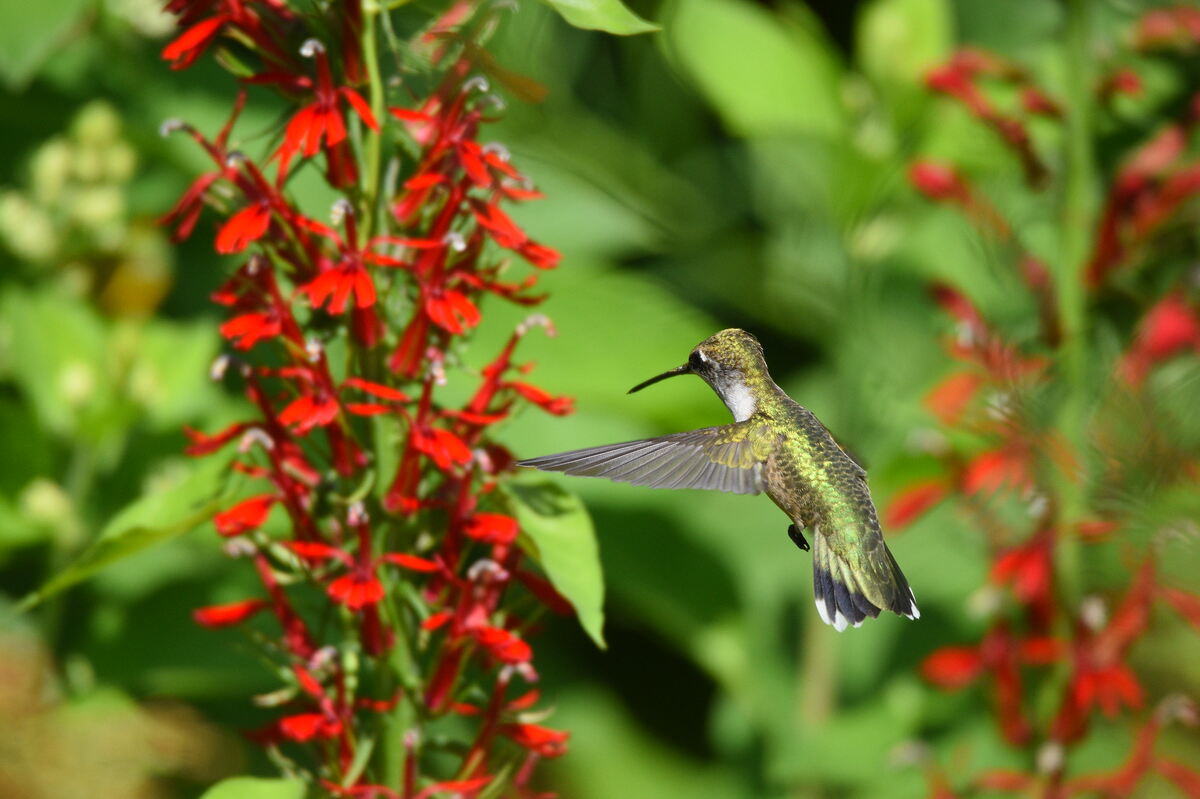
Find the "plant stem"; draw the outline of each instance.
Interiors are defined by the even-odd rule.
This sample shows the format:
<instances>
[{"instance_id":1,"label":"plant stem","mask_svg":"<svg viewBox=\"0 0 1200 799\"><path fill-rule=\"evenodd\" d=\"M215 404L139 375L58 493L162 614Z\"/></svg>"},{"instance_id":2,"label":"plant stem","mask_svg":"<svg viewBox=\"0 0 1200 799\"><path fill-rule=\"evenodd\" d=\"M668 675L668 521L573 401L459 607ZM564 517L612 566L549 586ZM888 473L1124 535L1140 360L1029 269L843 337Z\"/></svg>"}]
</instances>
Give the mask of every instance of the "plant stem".
<instances>
[{"instance_id":1,"label":"plant stem","mask_svg":"<svg viewBox=\"0 0 1200 799\"><path fill-rule=\"evenodd\" d=\"M1091 132L1094 81L1091 59L1091 25L1090 0L1068 0L1064 52L1066 78L1065 167L1059 262L1057 272L1057 290L1059 313L1063 326L1061 360L1067 391L1060 413L1059 427L1082 462L1086 457L1086 423L1088 404L1087 369L1088 358L1086 304L1084 289L1084 273L1093 226L1096 181ZM1079 601L1080 554L1078 541L1072 535L1059 536L1059 557L1061 588L1070 607ZM1083 497L1076 476L1068 475L1059 480L1062 515L1065 520L1078 519L1082 514Z\"/></svg>"},{"instance_id":2,"label":"plant stem","mask_svg":"<svg viewBox=\"0 0 1200 799\"><path fill-rule=\"evenodd\" d=\"M365 64L369 78L369 103L375 119L380 123L378 131L367 129L366 148L366 187L362 212L364 238L368 239L374 234L379 215L378 198L381 176L382 122L384 111L384 90L379 65L376 30L376 19L381 11L377 0L361 0L363 13L362 46Z\"/></svg>"}]
</instances>

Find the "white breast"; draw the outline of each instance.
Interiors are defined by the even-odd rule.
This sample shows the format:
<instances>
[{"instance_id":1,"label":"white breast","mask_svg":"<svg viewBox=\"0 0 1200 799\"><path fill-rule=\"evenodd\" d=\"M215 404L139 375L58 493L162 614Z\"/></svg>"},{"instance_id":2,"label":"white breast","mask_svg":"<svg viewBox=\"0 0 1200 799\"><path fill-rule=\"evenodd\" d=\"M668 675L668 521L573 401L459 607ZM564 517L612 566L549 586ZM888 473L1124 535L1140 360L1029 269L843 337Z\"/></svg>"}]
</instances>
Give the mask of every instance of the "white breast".
<instances>
[{"instance_id":1,"label":"white breast","mask_svg":"<svg viewBox=\"0 0 1200 799\"><path fill-rule=\"evenodd\" d=\"M752 394L744 382L739 381L729 385L723 395L723 400L737 422L744 421L752 416L756 409L756 402Z\"/></svg>"}]
</instances>

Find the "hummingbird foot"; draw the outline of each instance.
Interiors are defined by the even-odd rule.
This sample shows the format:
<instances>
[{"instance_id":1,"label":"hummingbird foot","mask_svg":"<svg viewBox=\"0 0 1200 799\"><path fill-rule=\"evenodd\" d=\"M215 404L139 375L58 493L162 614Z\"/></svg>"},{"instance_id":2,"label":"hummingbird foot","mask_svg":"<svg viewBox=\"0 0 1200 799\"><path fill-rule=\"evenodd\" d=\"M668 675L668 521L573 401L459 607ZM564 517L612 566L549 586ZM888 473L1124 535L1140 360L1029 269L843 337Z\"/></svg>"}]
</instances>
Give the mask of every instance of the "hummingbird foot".
<instances>
[{"instance_id":1,"label":"hummingbird foot","mask_svg":"<svg viewBox=\"0 0 1200 799\"><path fill-rule=\"evenodd\" d=\"M794 523L789 525L787 532L790 538L798 548L804 551L810 551L810 546L800 529Z\"/></svg>"}]
</instances>

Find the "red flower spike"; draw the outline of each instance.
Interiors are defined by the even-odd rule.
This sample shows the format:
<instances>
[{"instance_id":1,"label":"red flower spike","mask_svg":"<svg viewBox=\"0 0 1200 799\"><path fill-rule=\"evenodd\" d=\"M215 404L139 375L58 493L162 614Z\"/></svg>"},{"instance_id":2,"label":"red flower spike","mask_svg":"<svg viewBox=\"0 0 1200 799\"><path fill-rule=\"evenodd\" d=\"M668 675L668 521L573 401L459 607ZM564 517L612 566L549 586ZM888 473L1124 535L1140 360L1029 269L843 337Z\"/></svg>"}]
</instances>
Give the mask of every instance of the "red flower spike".
<instances>
[{"instance_id":1,"label":"red flower spike","mask_svg":"<svg viewBox=\"0 0 1200 799\"><path fill-rule=\"evenodd\" d=\"M501 514L491 513L479 513L469 519L464 529L467 535L476 540L495 545L508 545L516 540L518 533L518 525L515 519Z\"/></svg>"},{"instance_id":2,"label":"red flower spike","mask_svg":"<svg viewBox=\"0 0 1200 799\"><path fill-rule=\"evenodd\" d=\"M244 621L270 605L269 601L262 599L250 599L225 604L198 608L193 611L193 619L199 625L210 628L217 628L235 625Z\"/></svg>"},{"instance_id":3,"label":"red flower spike","mask_svg":"<svg viewBox=\"0 0 1200 799\"><path fill-rule=\"evenodd\" d=\"M214 524L219 534L226 537L236 536L258 528L266 521L272 506L278 499L275 495L267 494L253 497L243 501L225 511L217 514L214 518Z\"/></svg>"},{"instance_id":4,"label":"red flower spike","mask_svg":"<svg viewBox=\"0 0 1200 799\"><path fill-rule=\"evenodd\" d=\"M949 489L944 480L935 478L916 482L901 490L890 502L884 514L886 527L899 531L913 522L942 500L948 493Z\"/></svg>"}]
</instances>

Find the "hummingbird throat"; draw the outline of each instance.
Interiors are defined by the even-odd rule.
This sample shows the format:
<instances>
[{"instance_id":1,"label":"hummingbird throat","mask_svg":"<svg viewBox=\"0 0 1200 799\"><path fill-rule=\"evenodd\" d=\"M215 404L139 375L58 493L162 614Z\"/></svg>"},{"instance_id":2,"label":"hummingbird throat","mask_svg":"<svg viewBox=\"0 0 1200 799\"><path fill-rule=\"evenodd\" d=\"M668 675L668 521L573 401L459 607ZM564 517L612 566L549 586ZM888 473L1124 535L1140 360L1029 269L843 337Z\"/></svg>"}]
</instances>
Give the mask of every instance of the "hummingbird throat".
<instances>
[{"instance_id":1,"label":"hummingbird throat","mask_svg":"<svg viewBox=\"0 0 1200 799\"><path fill-rule=\"evenodd\" d=\"M757 402L753 394L740 374L735 373L733 377L716 387L719 395L737 422L741 422L748 419L756 412Z\"/></svg>"}]
</instances>

